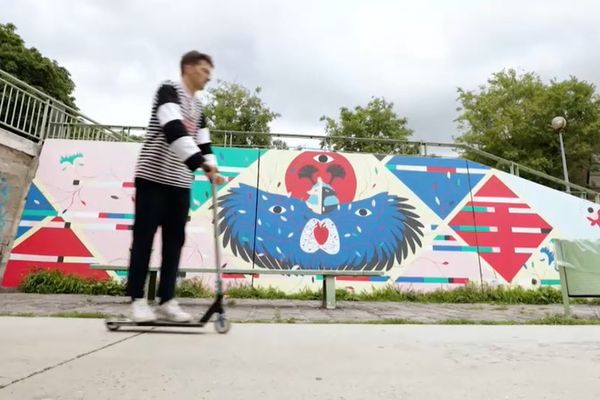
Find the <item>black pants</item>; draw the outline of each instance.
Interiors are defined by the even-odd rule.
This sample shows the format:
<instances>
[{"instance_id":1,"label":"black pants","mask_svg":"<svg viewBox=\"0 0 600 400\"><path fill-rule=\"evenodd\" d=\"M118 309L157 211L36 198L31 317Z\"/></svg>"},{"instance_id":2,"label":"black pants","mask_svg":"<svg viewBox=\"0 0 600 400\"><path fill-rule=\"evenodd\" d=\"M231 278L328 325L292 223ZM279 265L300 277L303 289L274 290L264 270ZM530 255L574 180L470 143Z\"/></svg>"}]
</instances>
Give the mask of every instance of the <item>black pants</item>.
<instances>
[{"instance_id":1,"label":"black pants","mask_svg":"<svg viewBox=\"0 0 600 400\"><path fill-rule=\"evenodd\" d=\"M162 255L159 286L157 295L163 303L175 297L175 288L181 253L185 240L185 226L187 222L190 203L190 190L161 184L137 178L135 182L136 187L135 204L135 217L133 229L133 239L131 251L127 287L127 295L135 299L144 297L144 288L149 266L153 243L158 226L162 227Z\"/></svg>"}]
</instances>

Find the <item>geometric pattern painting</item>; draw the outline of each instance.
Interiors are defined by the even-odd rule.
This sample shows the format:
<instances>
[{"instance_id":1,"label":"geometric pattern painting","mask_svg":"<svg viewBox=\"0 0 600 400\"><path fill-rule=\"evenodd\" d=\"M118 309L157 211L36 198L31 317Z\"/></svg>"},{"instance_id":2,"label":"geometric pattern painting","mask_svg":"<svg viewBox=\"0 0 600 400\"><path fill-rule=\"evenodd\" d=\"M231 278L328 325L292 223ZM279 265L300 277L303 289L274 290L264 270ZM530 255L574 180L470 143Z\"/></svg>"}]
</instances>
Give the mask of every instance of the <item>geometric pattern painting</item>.
<instances>
[{"instance_id":1,"label":"geometric pattern painting","mask_svg":"<svg viewBox=\"0 0 600 400\"><path fill-rule=\"evenodd\" d=\"M225 268L251 268L257 271L253 277L225 274L226 278L273 286L289 291L319 285L321 277L260 274L265 269L291 269L380 270L383 277L338 277L348 288L368 290L379 285L393 285L422 291L480 283L520 285L557 285L559 273L553 268L552 239L573 236L600 239L600 223L595 224L598 205L493 169L483 165L461 159L405 156L376 157L370 154L348 154L335 152L222 148L215 146L215 153L226 182L218 188L220 240ZM132 225L135 218L133 173L141 144L50 139L46 141L41 153L39 167L28 195L2 282L2 286L15 287L32 268L53 268L83 276L118 279L117 274L89 269L91 263L99 263L124 266L128 264ZM207 268L215 265L210 186L203 173L197 172L192 188L186 239L180 265L187 268ZM160 228L154 242L151 265L160 265ZM209 274L197 276L209 280L214 278ZM536 197L543 191L543 201ZM571 217L560 218L567 211Z\"/></svg>"},{"instance_id":2,"label":"geometric pattern painting","mask_svg":"<svg viewBox=\"0 0 600 400\"><path fill-rule=\"evenodd\" d=\"M443 219L451 213L470 192L472 186L476 186L490 169L486 166L460 159L451 159L396 156L389 160L386 166L401 181L406 185L430 208Z\"/></svg>"},{"instance_id":3,"label":"geometric pattern painting","mask_svg":"<svg viewBox=\"0 0 600 400\"><path fill-rule=\"evenodd\" d=\"M492 176L482 187L475 192L474 196L450 222L451 228L471 246L476 246L478 252L507 282L511 281L552 230L551 226L514 193L496 176Z\"/></svg>"},{"instance_id":4,"label":"geometric pattern painting","mask_svg":"<svg viewBox=\"0 0 600 400\"><path fill-rule=\"evenodd\" d=\"M58 217L50 217L45 224L30 235L25 240L21 240L19 244L13 247L6 272L4 276L3 285L10 287L18 285L26 273L35 268L53 269L58 268L68 273L74 273L81 276L105 279L109 277L106 272L89 269L89 264L94 262L94 257L92 253L82 242L71 228L69 223Z\"/></svg>"}]
</instances>

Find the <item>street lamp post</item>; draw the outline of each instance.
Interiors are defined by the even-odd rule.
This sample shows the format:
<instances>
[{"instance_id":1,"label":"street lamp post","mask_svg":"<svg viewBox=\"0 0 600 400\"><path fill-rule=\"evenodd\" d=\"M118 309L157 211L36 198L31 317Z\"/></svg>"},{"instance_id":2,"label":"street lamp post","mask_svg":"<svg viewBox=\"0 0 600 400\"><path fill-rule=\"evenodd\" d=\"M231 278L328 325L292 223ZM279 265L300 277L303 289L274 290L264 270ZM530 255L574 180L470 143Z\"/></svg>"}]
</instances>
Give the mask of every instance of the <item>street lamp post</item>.
<instances>
[{"instance_id":1,"label":"street lamp post","mask_svg":"<svg viewBox=\"0 0 600 400\"><path fill-rule=\"evenodd\" d=\"M565 152L564 148L563 137L562 132L566 126L567 122L565 118L561 116L558 116L552 119L552 128L558 131L559 135L560 144L564 179L567 183L566 188L566 192L571 193L569 184L568 186L569 181L567 167Z\"/></svg>"}]
</instances>

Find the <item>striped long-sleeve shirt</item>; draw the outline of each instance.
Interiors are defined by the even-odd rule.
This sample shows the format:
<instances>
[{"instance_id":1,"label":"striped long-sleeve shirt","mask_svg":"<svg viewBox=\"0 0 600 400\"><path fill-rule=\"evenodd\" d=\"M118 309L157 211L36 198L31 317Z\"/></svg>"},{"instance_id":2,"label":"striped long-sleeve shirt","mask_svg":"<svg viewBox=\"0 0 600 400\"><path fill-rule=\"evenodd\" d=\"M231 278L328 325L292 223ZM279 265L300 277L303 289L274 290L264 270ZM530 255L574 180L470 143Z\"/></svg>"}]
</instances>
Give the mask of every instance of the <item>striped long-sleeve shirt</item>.
<instances>
[{"instance_id":1,"label":"striped long-sleeve shirt","mask_svg":"<svg viewBox=\"0 0 600 400\"><path fill-rule=\"evenodd\" d=\"M212 152L210 134L206 124L199 99L186 91L182 82L165 81L160 85L154 97L149 125L135 169L135 177L178 187L190 188L194 178L193 172L198 168L202 168L205 163L216 165L216 158Z\"/></svg>"}]
</instances>

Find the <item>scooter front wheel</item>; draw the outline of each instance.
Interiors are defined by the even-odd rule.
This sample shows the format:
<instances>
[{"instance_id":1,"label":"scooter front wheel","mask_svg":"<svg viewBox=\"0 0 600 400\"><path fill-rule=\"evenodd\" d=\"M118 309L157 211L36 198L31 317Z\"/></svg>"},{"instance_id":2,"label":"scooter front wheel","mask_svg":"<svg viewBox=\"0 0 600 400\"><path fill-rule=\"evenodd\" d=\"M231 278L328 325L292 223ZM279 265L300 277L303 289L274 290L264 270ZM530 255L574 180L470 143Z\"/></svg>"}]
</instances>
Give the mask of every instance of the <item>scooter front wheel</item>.
<instances>
[{"instance_id":1,"label":"scooter front wheel","mask_svg":"<svg viewBox=\"0 0 600 400\"><path fill-rule=\"evenodd\" d=\"M231 327L231 323L227 318L223 317L219 317L215 320L214 325L215 323L215 329L218 333L223 334L227 333L230 329Z\"/></svg>"}]
</instances>

